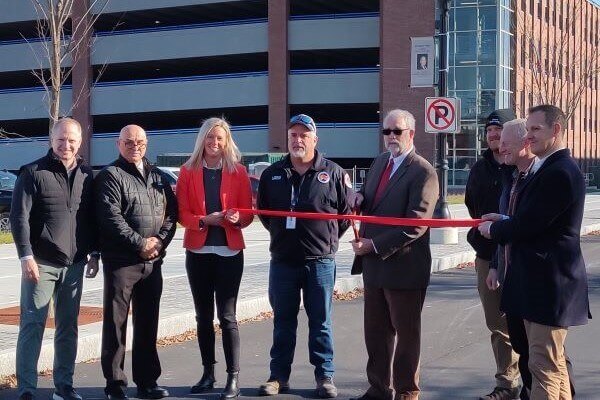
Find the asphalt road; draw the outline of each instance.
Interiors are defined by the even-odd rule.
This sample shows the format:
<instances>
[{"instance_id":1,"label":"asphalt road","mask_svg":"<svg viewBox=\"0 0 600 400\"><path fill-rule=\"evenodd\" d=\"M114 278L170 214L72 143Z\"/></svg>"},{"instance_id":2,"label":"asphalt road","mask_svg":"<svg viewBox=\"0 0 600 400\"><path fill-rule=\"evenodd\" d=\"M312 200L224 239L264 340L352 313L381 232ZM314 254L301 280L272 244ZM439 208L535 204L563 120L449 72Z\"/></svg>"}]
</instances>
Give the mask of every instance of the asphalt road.
<instances>
[{"instance_id":1,"label":"asphalt road","mask_svg":"<svg viewBox=\"0 0 600 400\"><path fill-rule=\"evenodd\" d=\"M484 326L482 310L475 288L475 275L473 269L447 271L433 276L424 310L421 382L423 399L472 399L492 389L494 369L488 333ZM335 380L342 399L361 394L367 387L364 369L366 358L363 339L362 316L362 297L353 301L337 302L334 308L334 322L337 372ZM598 377L600 373L600 353L597 339L600 335L600 324L596 318L585 326L570 329L567 341L567 350L574 364L578 399L597 399ZM159 383L169 389L173 398L218 399L219 388L206 395L188 395L189 386L197 381L201 374L201 364L196 342L191 341L159 349L163 372ZM241 328L242 348L241 373L242 398L252 399L256 397L258 385L268 377L268 354L271 341L272 321L267 321L244 324ZM305 316L301 310L296 357L291 378L292 393L277 398L296 399L313 397L314 380L306 349L307 337ZM600 316L600 236L583 238L583 247L588 268L592 314ZM98 362L77 365L75 384L85 399L102 399L104 381ZM226 378L222 352L218 341L217 387L221 388ZM52 381L50 377L41 377L38 397L43 399L51 396ZM15 390L0 391L0 399L16 399ZM130 395L135 396L135 388L130 388ZM128 369L131 355L127 354Z\"/></svg>"}]
</instances>

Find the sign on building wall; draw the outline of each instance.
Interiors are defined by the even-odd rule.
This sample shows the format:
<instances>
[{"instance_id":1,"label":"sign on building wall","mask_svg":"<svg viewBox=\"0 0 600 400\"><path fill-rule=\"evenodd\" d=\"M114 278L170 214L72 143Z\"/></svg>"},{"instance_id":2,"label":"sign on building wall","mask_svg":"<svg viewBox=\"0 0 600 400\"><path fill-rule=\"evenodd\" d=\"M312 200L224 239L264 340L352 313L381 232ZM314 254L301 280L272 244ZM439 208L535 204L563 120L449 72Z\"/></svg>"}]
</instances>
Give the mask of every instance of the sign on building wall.
<instances>
[{"instance_id":1,"label":"sign on building wall","mask_svg":"<svg viewBox=\"0 0 600 400\"><path fill-rule=\"evenodd\" d=\"M411 87L429 87L433 86L434 80L435 45L433 37L411 37Z\"/></svg>"}]
</instances>

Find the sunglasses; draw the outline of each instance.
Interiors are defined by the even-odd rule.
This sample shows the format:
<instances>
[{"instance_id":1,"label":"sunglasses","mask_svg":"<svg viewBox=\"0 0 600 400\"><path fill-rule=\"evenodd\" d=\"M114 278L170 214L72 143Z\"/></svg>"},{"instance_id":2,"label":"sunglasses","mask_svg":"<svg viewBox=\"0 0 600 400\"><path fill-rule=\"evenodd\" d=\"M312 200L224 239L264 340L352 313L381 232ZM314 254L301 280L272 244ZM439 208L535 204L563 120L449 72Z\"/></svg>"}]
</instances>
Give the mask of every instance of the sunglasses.
<instances>
[{"instance_id":1,"label":"sunglasses","mask_svg":"<svg viewBox=\"0 0 600 400\"><path fill-rule=\"evenodd\" d=\"M410 131L410 129L391 129L385 128L387 129L382 129L381 132L384 136L388 136L393 133L394 135L398 136L402 135L402 133L406 131Z\"/></svg>"},{"instance_id":2,"label":"sunglasses","mask_svg":"<svg viewBox=\"0 0 600 400\"><path fill-rule=\"evenodd\" d=\"M307 115L303 114L300 114L295 116L290 119L290 125L297 124L297 123L306 124L310 126L315 130L315 124L313 119Z\"/></svg>"}]
</instances>

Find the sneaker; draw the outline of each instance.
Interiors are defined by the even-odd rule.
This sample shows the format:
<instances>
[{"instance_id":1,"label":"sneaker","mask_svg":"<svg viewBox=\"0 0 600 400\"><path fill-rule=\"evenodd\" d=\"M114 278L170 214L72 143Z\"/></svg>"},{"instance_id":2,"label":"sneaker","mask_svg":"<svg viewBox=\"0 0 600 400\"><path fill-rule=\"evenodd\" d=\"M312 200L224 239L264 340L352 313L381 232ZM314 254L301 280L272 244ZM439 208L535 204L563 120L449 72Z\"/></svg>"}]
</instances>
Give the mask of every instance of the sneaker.
<instances>
[{"instance_id":1,"label":"sneaker","mask_svg":"<svg viewBox=\"0 0 600 400\"><path fill-rule=\"evenodd\" d=\"M269 379L266 383L262 384L259 388L259 396L272 396L289 391L290 387L288 382L282 382L276 379Z\"/></svg>"},{"instance_id":2,"label":"sneaker","mask_svg":"<svg viewBox=\"0 0 600 400\"><path fill-rule=\"evenodd\" d=\"M30 392L25 392L19 396L19 400L34 400L35 398L35 396Z\"/></svg>"},{"instance_id":3,"label":"sneaker","mask_svg":"<svg viewBox=\"0 0 600 400\"><path fill-rule=\"evenodd\" d=\"M82 400L82 398L75 390L72 386L66 386L59 388L55 389L55 390L53 394L53 400Z\"/></svg>"},{"instance_id":4,"label":"sneaker","mask_svg":"<svg viewBox=\"0 0 600 400\"><path fill-rule=\"evenodd\" d=\"M519 394L520 392L519 387L509 388L495 387L493 391L485 396L479 397L479 400L510 400L519 399Z\"/></svg>"},{"instance_id":5,"label":"sneaker","mask_svg":"<svg viewBox=\"0 0 600 400\"><path fill-rule=\"evenodd\" d=\"M337 389L331 377L324 377L317 380L316 393L319 398L333 398L337 397L338 393Z\"/></svg>"}]
</instances>

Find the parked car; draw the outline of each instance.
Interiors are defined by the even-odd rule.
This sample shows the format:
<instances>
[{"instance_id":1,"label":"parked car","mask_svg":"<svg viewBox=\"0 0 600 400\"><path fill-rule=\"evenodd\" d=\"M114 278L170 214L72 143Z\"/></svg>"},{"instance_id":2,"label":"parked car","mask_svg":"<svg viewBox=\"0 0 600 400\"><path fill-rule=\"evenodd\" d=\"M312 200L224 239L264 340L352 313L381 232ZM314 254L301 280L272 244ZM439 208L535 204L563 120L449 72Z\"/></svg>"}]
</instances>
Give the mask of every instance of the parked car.
<instances>
[{"instance_id":1,"label":"parked car","mask_svg":"<svg viewBox=\"0 0 600 400\"><path fill-rule=\"evenodd\" d=\"M180 172L180 168L178 167L169 167L159 166L158 168L162 170L165 174L174 193L176 192L176 186L178 178Z\"/></svg>"},{"instance_id":2,"label":"parked car","mask_svg":"<svg viewBox=\"0 0 600 400\"><path fill-rule=\"evenodd\" d=\"M12 198L13 191L17 177L12 173L4 170L0 170L0 232L10 231L10 227L9 216Z\"/></svg>"}]
</instances>

